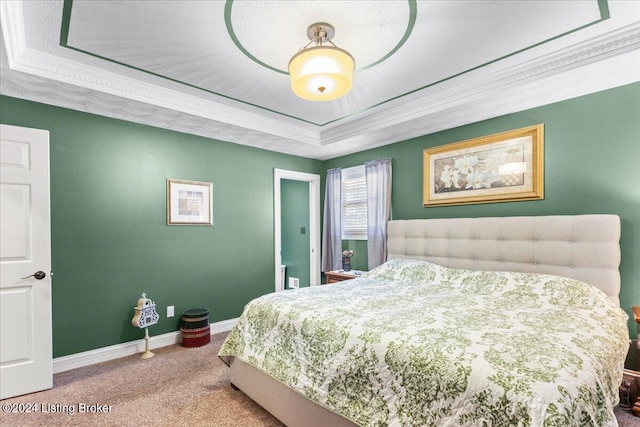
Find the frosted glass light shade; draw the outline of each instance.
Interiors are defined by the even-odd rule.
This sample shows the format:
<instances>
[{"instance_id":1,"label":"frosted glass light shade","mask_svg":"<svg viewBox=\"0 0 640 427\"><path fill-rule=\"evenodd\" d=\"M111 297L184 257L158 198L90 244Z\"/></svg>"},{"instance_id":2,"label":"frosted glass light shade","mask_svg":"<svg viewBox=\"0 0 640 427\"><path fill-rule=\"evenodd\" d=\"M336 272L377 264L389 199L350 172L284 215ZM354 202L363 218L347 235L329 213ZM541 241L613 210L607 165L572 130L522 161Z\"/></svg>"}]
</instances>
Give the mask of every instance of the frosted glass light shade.
<instances>
[{"instance_id":1,"label":"frosted glass light shade","mask_svg":"<svg viewBox=\"0 0 640 427\"><path fill-rule=\"evenodd\" d=\"M298 96L307 100L326 101L339 98L347 94L352 87L355 64L353 57L347 52L339 48L326 46L304 49L293 56L289 63L289 71L292 90Z\"/></svg>"}]
</instances>

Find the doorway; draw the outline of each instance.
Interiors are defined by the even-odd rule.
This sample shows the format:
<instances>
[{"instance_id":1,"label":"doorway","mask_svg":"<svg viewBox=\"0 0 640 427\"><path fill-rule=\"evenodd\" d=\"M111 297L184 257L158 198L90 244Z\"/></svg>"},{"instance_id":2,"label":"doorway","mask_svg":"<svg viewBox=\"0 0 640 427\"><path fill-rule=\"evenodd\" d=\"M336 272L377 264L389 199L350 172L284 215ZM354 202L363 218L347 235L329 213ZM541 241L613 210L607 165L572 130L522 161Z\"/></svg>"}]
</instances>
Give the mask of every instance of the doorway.
<instances>
[{"instance_id":1,"label":"doorway","mask_svg":"<svg viewBox=\"0 0 640 427\"><path fill-rule=\"evenodd\" d=\"M275 228L274 233L275 245L275 292L284 290L288 287L285 278L286 273L283 268L283 255L287 256L293 251L304 254L308 249L308 277L306 268L296 268L294 275L302 273L306 277L299 278L301 285L307 284L311 286L320 285L320 175L279 169L274 169L274 216ZM304 225L294 224L292 229L284 230L285 239L283 239L283 219L291 216L290 212L283 212L283 183L286 192L285 199L293 193L298 193L297 197L308 192L308 221ZM290 247L283 248L283 242L287 245L291 244L300 245L300 241L309 246L302 249ZM291 240L287 236L294 238L297 243L287 243ZM306 208L297 211L307 212Z\"/></svg>"},{"instance_id":2,"label":"doorway","mask_svg":"<svg viewBox=\"0 0 640 427\"><path fill-rule=\"evenodd\" d=\"M311 260L308 255L310 246L309 229L310 214L309 197L309 186L307 182L284 179L281 179L281 260L284 270L284 285L285 289L304 287L310 287L310 264Z\"/></svg>"}]
</instances>

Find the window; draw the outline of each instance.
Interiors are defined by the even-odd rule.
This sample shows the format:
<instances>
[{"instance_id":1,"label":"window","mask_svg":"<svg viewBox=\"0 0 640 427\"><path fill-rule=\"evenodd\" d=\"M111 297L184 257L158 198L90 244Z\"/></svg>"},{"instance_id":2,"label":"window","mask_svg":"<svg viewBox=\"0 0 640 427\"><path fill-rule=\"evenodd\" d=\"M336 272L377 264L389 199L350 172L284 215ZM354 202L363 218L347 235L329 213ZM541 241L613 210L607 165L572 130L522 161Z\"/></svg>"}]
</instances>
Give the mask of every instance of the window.
<instances>
[{"instance_id":1,"label":"window","mask_svg":"<svg viewBox=\"0 0 640 427\"><path fill-rule=\"evenodd\" d=\"M365 171L364 165L343 169L342 170L341 178L342 182L341 206L342 224L342 240L367 240L367 197Z\"/></svg>"}]
</instances>

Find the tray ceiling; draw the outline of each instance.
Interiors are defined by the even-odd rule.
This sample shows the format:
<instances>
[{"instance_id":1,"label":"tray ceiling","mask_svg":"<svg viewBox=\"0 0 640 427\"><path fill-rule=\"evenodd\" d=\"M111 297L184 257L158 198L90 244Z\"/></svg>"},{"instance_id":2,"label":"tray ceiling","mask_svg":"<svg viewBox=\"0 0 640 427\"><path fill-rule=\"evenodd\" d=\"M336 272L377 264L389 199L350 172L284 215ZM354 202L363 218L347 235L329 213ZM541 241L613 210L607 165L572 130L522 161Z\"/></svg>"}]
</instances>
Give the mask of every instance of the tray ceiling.
<instances>
[{"instance_id":1,"label":"tray ceiling","mask_svg":"<svg viewBox=\"0 0 640 427\"><path fill-rule=\"evenodd\" d=\"M640 2L595 0L543 1L411 1L117 1L32 1L2 1L2 78L0 93L233 142L313 158L326 159L640 80ZM287 69L288 59L307 43L306 27L317 21L329 22L337 29L333 42L353 55L357 64L352 92L335 101L316 102L300 99L291 92Z\"/></svg>"}]
</instances>

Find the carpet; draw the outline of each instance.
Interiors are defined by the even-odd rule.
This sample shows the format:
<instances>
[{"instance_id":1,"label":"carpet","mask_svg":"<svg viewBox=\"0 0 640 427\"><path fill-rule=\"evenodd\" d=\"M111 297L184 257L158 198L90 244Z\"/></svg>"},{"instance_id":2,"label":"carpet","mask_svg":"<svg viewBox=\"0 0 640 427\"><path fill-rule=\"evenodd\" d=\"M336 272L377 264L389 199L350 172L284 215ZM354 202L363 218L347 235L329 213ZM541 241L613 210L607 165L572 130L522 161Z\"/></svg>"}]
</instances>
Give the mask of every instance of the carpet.
<instances>
[{"instance_id":1,"label":"carpet","mask_svg":"<svg viewBox=\"0 0 640 427\"><path fill-rule=\"evenodd\" d=\"M174 345L152 350L156 355L149 359L141 359L140 354L55 374L53 389L14 398L2 400L2 404L16 404L31 405L38 411L27 413L0 413L0 425L5 426L219 426L283 426L280 422L239 391L230 386L227 366L217 357L217 353L227 333L212 335L212 343L201 347L190 348Z\"/></svg>"}]
</instances>

